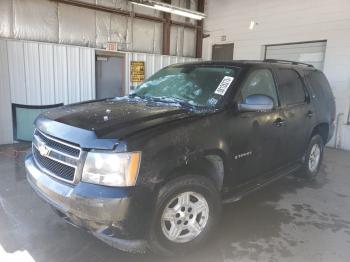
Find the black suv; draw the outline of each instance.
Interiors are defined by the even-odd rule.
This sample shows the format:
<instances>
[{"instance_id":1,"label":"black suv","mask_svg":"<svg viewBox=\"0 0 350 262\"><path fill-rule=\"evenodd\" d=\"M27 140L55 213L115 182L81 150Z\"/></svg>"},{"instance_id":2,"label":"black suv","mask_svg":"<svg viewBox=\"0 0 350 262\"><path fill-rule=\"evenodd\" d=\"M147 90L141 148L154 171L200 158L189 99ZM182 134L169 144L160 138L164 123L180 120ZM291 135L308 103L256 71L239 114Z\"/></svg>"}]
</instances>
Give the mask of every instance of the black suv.
<instances>
[{"instance_id":1,"label":"black suv","mask_svg":"<svg viewBox=\"0 0 350 262\"><path fill-rule=\"evenodd\" d=\"M296 171L311 179L319 172L324 147L333 134L335 113L334 98L327 80L323 73L309 65L286 61L265 60L258 61L204 62L172 65L159 71L139 86L136 91L126 97L92 101L66 106L42 114L36 119L32 151L26 158L27 179L35 191L51 205L58 214L70 223L86 229L98 238L119 249L130 251L143 251L147 249L166 255L186 252L206 240L219 220L222 202L236 201L245 194L278 178Z\"/></svg>"}]
</instances>

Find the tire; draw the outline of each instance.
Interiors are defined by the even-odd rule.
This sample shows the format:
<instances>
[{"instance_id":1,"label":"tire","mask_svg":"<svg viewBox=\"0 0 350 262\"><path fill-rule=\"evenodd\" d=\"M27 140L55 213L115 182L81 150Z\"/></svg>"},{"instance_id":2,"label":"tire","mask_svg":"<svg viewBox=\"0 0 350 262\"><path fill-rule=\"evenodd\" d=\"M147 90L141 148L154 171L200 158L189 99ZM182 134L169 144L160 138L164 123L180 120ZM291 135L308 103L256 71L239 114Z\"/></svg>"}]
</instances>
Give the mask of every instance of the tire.
<instances>
[{"instance_id":1,"label":"tire","mask_svg":"<svg viewBox=\"0 0 350 262\"><path fill-rule=\"evenodd\" d=\"M316 177L320 169L321 164L323 159L324 146L324 142L321 136L316 134L311 139L305 155L305 159L303 165L303 169L301 174L304 178L313 179ZM316 151L319 152L315 154Z\"/></svg>"},{"instance_id":2,"label":"tire","mask_svg":"<svg viewBox=\"0 0 350 262\"><path fill-rule=\"evenodd\" d=\"M159 192L156 204L155 214L150 231L148 242L148 246L151 251L159 255L168 256L182 255L205 243L213 231L219 220L221 212L221 200L220 195L213 182L207 178L193 175L187 175L172 180L163 186ZM196 212L203 209L201 213ZM205 212L208 207L208 213ZM195 236L199 231L200 233Z\"/></svg>"}]
</instances>

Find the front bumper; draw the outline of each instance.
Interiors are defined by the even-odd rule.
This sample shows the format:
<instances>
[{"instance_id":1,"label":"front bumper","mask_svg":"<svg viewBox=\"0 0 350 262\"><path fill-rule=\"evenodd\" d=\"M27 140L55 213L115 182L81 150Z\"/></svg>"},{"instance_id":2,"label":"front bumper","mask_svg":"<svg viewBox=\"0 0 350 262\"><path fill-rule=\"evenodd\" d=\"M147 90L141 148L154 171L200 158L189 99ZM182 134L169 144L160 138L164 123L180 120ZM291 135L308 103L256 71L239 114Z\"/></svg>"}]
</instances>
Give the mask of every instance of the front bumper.
<instances>
[{"instance_id":1,"label":"front bumper","mask_svg":"<svg viewBox=\"0 0 350 262\"><path fill-rule=\"evenodd\" d=\"M36 165L31 154L28 154L25 160L27 179L36 193L52 206L57 212L62 217L68 222L79 227L84 228L103 241L114 247L125 251L138 252L145 251L145 240L146 230L149 226L151 215L150 203L151 199L147 193L134 187L126 188L119 188L103 186L80 182L76 185L67 184L56 179L42 172Z\"/></svg>"}]
</instances>

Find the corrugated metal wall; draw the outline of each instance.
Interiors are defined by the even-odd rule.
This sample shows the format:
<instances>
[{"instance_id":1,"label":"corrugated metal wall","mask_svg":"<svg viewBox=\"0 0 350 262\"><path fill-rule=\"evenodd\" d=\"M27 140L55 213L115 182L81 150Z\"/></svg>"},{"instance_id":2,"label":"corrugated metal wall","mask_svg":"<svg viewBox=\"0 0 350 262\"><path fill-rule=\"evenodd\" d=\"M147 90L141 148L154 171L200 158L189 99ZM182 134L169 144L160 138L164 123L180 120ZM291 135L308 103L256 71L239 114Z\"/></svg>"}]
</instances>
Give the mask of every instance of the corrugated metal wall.
<instances>
[{"instance_id":1,"label":"corrugated metal wall","mask_svg":"<svg viewBox=\"0 0 350 262\"><path fill-rule=\"evenodd\" d=\"M29 42L9 40L0 40L0 124L2 132L0 136L0 144L8 143L12 143L12 124L11 103L16 103L30 105L47 105L59 103L67 104L92 99L95 97L95 51L91 48L68 46L46 43Z\"/></svg>"},{"instance_id":2,"label":"corrugated metal wall","mask_svg":"<svg viewBox=\"0 0 350 262\"><path fill-rule=\"evenodd\" d=\"M11 102L15 103L31 105L46 105L58 103L70 103L93 99L95 95L95 67L94 58L95 54L94 49L81 47L69 46L65 46L45 43L29 42L6 40L0 40L0 42L4 47L1 51L1 56L6 57L8 63L3 65L7 70L9 78L9 84L11 92Z\"/></svg>"}]
</instances>

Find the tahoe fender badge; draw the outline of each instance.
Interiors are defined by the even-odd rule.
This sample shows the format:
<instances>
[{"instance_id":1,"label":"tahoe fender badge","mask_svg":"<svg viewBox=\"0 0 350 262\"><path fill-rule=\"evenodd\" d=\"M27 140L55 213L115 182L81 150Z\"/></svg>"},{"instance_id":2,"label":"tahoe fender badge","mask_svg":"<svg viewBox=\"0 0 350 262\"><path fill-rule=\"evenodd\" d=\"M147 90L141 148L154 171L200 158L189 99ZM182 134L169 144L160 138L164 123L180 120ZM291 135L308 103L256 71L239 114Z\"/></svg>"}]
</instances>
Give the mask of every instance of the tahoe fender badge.
<instances>
[{"instance_id":1,"label":"tahoe fender badge","mask_svg":"<svg viewBox=\"0 0 350 262\"><path fill-rule=\"evenodd\" d=\"M252 155L252 151L248 151L250 152L241 153L241 154L234 155L234 158L235 160L240 159L244 157L247 157Z\"/></svg>"}]
</instances>

